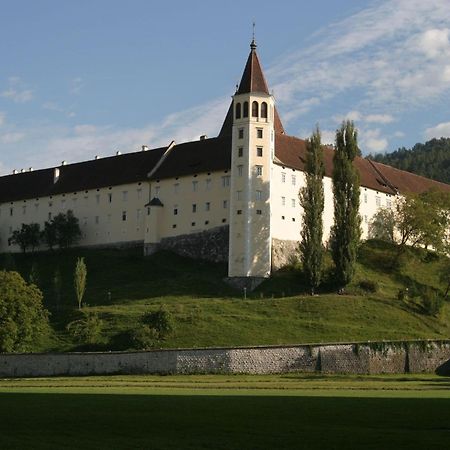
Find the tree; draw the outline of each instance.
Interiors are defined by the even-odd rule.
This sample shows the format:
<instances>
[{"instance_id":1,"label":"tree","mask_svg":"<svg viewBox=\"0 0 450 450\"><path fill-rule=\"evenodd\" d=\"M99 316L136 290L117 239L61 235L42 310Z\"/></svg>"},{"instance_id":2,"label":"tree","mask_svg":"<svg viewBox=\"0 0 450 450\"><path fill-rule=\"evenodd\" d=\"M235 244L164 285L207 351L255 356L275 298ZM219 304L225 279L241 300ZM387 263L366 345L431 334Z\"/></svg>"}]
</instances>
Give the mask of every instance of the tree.
<instances>
[{"instance_id":1,"label":"tree","mask_svg":"<svg viewBox=\"0 0 450 450\"><path fill-rule=\"evenodd\" d=\"M336 134L336 146L333 161L334 166L332 175L334 202L334 224L331 229L330 239L332 255L335 266L335 279L341 290L349 283L354 275L357 255L361 232L360 227L361 221L359 213L359 199L360 195L359 188L359 174L353 165L353 161L359 152L357 141L357 132L352 121L344 121Z\"/></svg>"},{"instance_id":2,"label":"tree","mask_svg":"<svg viewBox=\"0 0 450 450\"><path fill-rule=\"evenodd\" d=\"M389 208L379 208L373 217L369 225L368 233L369 239L377 239L393 243L395 240L395 219L394 212Z\"/></svg>"},{"instance_id":3,"label":"tree","mask_svg":"<svg viewBox=\"0 0 450 450\"><path fill-rule=\"evenodd\" d=\"M415 194L406 194L397 198L394 203L393 214L395 226L395 241L398 246L396 260L403 254L408 246L417 247L431 247L436 251L443 253L447 253L450 248L449 239L450 217L450 193L430 191L419 195Z\"/></svg>"},{"instance_id":4,"label":"tree","mask_svg":"<svg viewBox=\"0 0 450 450\"><path fill-rule=\"evenodd\" d=\"M14 230L11 237L8 241L12 244L18 245L21 249L24 254L29 247L34 253L35 248L39 246L40 238L41 235L40 230L40 225L36 223L32 223L30 224L23 224L19 230Z\"/></svg>"},{"instance_id":5,"label":"tree","mask_svg":"<svg viewBox=\"0 0 450 450\"><path fill-rule=\"evenodd\" d=\"M318 126L307 143L306 172L306 185L301 189L299 194L300 204L303 210L303 224L301 234L301 239L299 247L303 269L307 278L312 296L321 282L323 267L324 249L322 244L323 230L323 221L322 216L324 208L324 197L323 178L324 174L323 151L321 145L321 136Z\"/></svg>"},{"instance_id":6,"label":"tree","mask_svg":"<svg viewBox=\"0 0 450 450\"><path fill-rule=\"evenodd\" d=\"M12 272L0 271L0 352L23 352L32 351L36 349L43 338L49 333L48 312L43 308L41 291L34 285L27 284L21 276L16 272Z\"/></svg>"},{"instance_id":7,"label":"tree","mask_svg":"<svg viewBox=\"0 0 450 450\"><path fill-rule=\"evenodd\" d=\"M68 324L66 328L71 335L80 343L85 344L95 344L100 343L102 339L103 321L99 318L97 314L93 313L85 313L81 319L72 322Z\"/></svg>"},{"instance_id":8,"label":"tree","mask_svg":"<svg viewBox=\"0 0 450 450\"><path fill-rule=\"evenodd\" d=\"M49 248L52 249L57 244L61 248L68 248L77 243L81 236L81 231L78 218L76 218L71 210L68 210L66 214L62 213L58 214L50 221L46 222L44 227L43 238Z\"/></svg>"},{"instance_id":9,"label":"tree","mask_svg":"<svg viewBox=\"0 0 450 450\"><path fill-rule=\"evenodd\" d=\"M87 276L87 269L83 257L77 259L76 265L74 273L74 283L75 291L78 303L78 309L81 309L82 305L82 301L85 293Z\"/></svg>"}]
</instances>

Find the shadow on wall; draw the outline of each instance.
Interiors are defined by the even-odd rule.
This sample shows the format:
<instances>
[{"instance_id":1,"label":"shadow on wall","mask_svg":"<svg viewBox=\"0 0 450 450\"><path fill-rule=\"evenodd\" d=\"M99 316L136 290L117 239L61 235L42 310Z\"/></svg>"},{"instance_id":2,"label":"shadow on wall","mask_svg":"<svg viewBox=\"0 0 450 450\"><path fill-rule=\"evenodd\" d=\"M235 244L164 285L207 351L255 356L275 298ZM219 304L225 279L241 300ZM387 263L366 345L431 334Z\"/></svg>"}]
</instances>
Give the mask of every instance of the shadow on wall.
<instances>
[{"instance_id":1,"label":"shadow on wall","mask_svg":"<svg viewBox=\"0 0 450 450\"><path fill-rule=\"evenodd\" d=\"M438 367L437 367L435 372L437 375L444 376L450 376L450 360L447 361Z\"/></svg>"}]
</instances>

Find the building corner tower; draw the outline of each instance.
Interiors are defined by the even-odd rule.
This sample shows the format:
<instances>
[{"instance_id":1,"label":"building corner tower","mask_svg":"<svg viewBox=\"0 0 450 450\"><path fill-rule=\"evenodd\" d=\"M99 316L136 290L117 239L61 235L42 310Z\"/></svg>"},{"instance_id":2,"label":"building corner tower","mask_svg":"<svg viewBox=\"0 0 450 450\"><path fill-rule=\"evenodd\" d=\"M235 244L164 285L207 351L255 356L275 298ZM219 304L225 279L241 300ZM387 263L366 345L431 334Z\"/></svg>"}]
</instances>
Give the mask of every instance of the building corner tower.
<instances>
[{"instance_id":1,"label":"building corner tower","mask_svg":"<svg viewBox=\"0 0 450 450\"><path fill-rule=\"evenodd\" d=\"M236 280L247 280L245 284L251 288L261 280L269 276L271 271L271 264L270 197L271 193L270 181L274 151L274 117L275 113L274 100L268 89L256 51L256 44L254 39L250 45L251 49L240 84L233 98L232 107L233 116L231 169L229 257L228 276Z\"/></svg>"}]
</instances>

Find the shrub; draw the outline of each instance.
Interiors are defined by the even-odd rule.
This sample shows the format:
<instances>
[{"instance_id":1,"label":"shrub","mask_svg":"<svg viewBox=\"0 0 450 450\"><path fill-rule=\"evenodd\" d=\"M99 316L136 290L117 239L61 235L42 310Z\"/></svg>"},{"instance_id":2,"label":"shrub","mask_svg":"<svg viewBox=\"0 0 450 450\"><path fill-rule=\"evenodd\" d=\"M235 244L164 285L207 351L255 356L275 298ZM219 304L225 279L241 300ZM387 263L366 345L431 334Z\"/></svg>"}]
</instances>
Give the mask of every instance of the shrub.
<instances>
[{"instance_id":1,"label":"shrub","mask_svg":"<svg viewBox=\"0 0 450 450\"><path fill-rule=\"evenodd\" d=\"M99 318L97 314L93 313L84 313L82 318L78 320L72 322L68 324L66 328L70 335L75 338L78 343L82 344L96 344L102 342L103 321Z\"/></svg>"},{"instance_id":2,"label":"shrub","mask_svg":"<svg viewBox=\"0 0 450 450\"><path fill-rule=\"evenodd\" d=\"M368 280L361 280L359 283L359 287L363 290L367 292L374 293L378 291L378 284L376 281Z\"/></svg>"},{"instance_id":3,"label":"shrub","mask_svg":"<svg viewBox=\"0 0 450 450\"><path fill-rule=\"evenodd\" d=\"M153 328L152 328L147 325L142 325L132 332L132 341L135 348L142 350L148 350L158 346L160 340L157 331Z\"/></svg>"},{"instance_id":4,"label":"shrub","mask_svg":"<svg viewBox=\"0 0 450 450\"><path fill-rule=\"evenodd\" d=\"M426 289L421 295L421 303L424 311L427 315L434 316L438 315L442 309L444 302L438 293L430 289Z\"/></svg>"},{"instance_id":5,"label":"shrub","mask_svg":"<svg viewBox=\"0 0 450 450\"><path fill-rule=\"evenodd\" d=\"M159 340L162 340L173 331L173 327L174 328L172 315L166 310L162 308L157 311L151 312L144 314L141 320L142 323L150 328L154 329L156 333Z\"/></svg>"}]
</instances>

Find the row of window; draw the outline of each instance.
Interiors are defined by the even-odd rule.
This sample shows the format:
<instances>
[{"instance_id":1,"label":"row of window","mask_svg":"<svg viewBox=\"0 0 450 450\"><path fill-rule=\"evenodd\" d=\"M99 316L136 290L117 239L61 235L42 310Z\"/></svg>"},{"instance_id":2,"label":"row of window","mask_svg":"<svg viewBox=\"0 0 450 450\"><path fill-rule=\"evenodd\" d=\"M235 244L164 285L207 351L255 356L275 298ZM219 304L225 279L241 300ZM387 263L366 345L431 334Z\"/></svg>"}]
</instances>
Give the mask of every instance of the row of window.
<instances>
[{"instance_id":1,"label":"row of window","mask_svg":"<svg viewBox=\"0 0 450 450\"><path fill-rule=\"evenodd\" d=\"M263 147L258 146L257 148L256 146L256 156L258 157L262 157L263 155ZM238 147L238 157L243 157L243 147Z\"/></svg>"},{"instance_id":2,"label":"row of window","mask_svg":"<svg viewBox=\"0 0 450 450\"><path fill-rule=\"evenodd\" d=\"M281 172L281 181L282 183L286 183L286 174L285 172ZM296 184L296 175L292 174L291 177L291 183L294 187Z\"/></svg>"},{"instance_id":3,"label":"row of window","mask_svg":"<svg viewBox=\"0 0 450 450\"><path fill-rule=\"evenodd\" d=\"M252 101L252 117L258 118L259 117L267 119L268 115L268 106L266 102L262 102L260 106L257 101ZM241 117L246 118L249 116L249 102L246 101L242 103L238 102L235 107L235 118L240 119Z\"/></svg>"},{"instance_id":4,"label":"row of window","mask_svg":"<svg viewBox=\"0 0 450 450\"><path fill-rule=\"evenodd\" d=\"M197 226L197 222L191 222L191 226L193 227ZM222 218L221 222L226 224L227 220L226 218ZM205 220L204 223L204 225L208 225L210 224L209 220ZM177 224L172 224L172 228L175 229L177 228Z\"/></svg>"},{"instance_id":5,"label":"row of window","mask_svg":"<svg viewBox=\"0 0 450 450\"><path fill-rule=\"evenodd\" d=\"M256 128L256 136L258 139L262 139L263 137L263 129L261 128ZM238 131L238 139L244 139L244 128L239 128Z\"/></svg>"}]
</instances>

